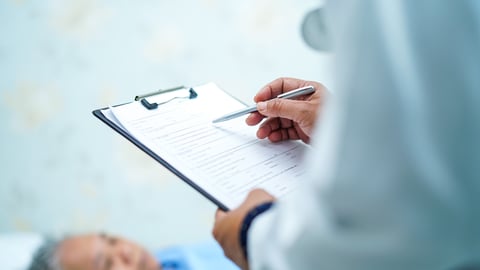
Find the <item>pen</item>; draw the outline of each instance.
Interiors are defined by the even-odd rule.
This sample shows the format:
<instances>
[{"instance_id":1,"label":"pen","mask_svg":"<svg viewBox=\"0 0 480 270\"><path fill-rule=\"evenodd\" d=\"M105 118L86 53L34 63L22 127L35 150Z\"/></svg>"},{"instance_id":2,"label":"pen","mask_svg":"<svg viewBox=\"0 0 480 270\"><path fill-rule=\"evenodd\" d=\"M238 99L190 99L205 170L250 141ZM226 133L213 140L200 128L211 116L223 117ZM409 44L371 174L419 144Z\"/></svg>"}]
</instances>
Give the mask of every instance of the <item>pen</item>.
<instances>
[{"instance_id":1,"label":"pen","mask_svg":"<svg viewBox=\"0 0 480 270\"><path fill-rule=\"evenodd\" d=\"M276 98L292 99L296 97L310 94L314 92L316 89L312 86L307 86L289 91L279 95ZM250 107L233 112L225 115L212 121L212 123L217 123L230 120L241 116L250 113L257 111L257 106L255 105Z\"/></svg>"}]
</instances>

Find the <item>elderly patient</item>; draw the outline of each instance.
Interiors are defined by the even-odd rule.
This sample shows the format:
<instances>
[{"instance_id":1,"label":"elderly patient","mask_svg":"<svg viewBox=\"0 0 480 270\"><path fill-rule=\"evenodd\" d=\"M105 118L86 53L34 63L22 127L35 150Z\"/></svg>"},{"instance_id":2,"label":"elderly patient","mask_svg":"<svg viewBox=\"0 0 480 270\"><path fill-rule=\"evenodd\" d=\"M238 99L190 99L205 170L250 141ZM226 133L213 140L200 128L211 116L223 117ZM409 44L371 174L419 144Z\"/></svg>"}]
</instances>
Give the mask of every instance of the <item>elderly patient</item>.
<instances>
[{"instance_id":1,"label":"elderly patient","mask_svg":"<svg viewBox=\"0 0 480 270\"><path fill-rule=\"evenodd\" d=\"M223 252L217 244L213 241L195 245L170 247L155 253L155 256L138 244L126 239L105 234L90 234L67 237L58 241L47 240L37 251L28 270L157 270L161 269L166 270L176 269L177 270L210 269L238 270L238 268L230 261L224 257Z\"/></svg>"}]
</instances>

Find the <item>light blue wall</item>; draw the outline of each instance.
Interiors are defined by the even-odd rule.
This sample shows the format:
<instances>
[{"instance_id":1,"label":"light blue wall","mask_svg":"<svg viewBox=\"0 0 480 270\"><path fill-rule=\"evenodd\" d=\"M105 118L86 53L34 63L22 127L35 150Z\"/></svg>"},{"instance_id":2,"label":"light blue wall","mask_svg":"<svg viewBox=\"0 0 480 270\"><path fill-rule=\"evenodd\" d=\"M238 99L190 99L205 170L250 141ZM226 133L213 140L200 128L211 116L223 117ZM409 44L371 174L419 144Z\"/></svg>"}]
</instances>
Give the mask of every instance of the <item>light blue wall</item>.
<instances>
[{"instance_id":1,"label":"light blue wall","mask_svg":"<svg viewBox=\"0 0 480 270\"><path fill-rule=\"evenodd\" d=\"M153 248L176 243L196 242L209 236L215 209L213 205L91 115L93 109L130 100L138 93L183 84L192 86L212 81L247 103L262 85L279 76L291 76L323 81L329 84L328 56L314 52L303 43L299 32L303 14L318 4L318 0L265 0L223 1L219 0L133 1L103 0L48 0L41 1L1 0L0 8L0 232L29 231L58 235L101 230L130 237Z\"/></svg>"}]
</instances>

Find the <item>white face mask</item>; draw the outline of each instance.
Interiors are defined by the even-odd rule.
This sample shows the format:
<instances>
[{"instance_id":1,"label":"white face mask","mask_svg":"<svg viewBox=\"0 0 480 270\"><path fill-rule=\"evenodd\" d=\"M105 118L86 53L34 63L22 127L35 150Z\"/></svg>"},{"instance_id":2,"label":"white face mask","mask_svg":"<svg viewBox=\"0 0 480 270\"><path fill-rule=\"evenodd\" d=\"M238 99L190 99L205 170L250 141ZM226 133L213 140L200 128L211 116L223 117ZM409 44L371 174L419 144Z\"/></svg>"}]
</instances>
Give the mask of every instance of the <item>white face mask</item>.
<instances>
[{"instance_id":1,"label":"white face mask","mask_svg":"<svg viewBox=\"0 0 480 270\"><path fill-rule=\"evenodd\" d=\"M307 13L303 20L302 27L302 36L305 42L312 48L319 51L327 51L331 50L331 38L328 31L326 23L325 11L323 7L318 8L314 9Z\"/></svg>"}]
</instances>

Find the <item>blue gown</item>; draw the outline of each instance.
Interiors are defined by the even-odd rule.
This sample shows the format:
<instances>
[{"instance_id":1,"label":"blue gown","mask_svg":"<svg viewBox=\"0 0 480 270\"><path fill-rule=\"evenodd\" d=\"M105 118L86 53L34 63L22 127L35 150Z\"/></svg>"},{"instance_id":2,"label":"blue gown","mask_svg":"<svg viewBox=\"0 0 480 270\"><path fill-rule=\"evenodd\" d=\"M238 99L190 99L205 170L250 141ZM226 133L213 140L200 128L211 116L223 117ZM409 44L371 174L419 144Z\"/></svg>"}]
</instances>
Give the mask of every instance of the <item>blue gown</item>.
<instances>
[{"instance_id":1,"label":"blue gown","mask_svg":"<svg viewBox=\"0 0 480 270\"><path fill-rule=\"evenodd\" d=\"M211 240L200 244L175 246L170 247L159 251L155 253L155 256L164 269L162 270L208 270L212 269L227 270L239 270L239 268L224 255L222 249L215 241Z\"/></svg>"}]
</instances>

